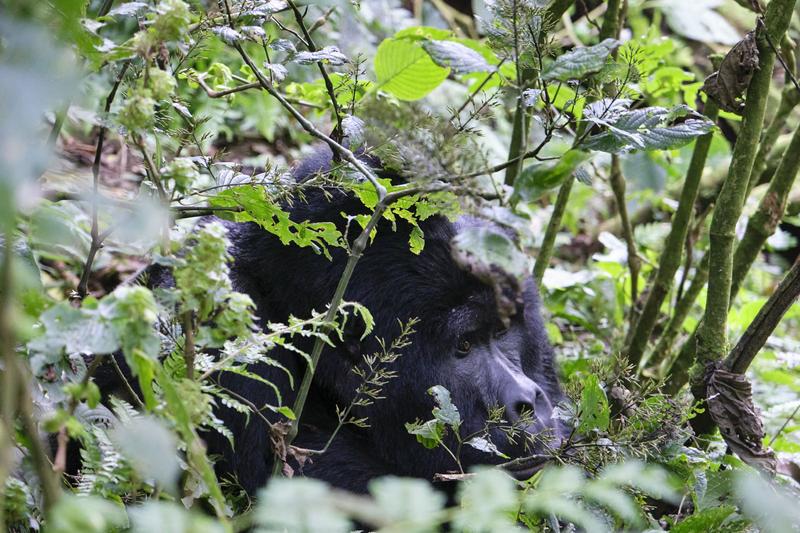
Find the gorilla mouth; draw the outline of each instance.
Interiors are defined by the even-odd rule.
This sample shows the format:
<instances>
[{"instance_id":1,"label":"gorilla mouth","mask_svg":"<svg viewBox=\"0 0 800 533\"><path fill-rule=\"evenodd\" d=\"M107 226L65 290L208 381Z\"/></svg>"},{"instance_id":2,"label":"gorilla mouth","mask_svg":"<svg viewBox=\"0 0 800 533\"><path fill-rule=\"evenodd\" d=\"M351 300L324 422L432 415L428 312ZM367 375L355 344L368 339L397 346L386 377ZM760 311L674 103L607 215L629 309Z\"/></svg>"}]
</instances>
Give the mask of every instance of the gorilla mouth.
<instances>
[{"instance_id":1,"label":"gorilla mouth","mask_svg":"<svg viewBox=\"0 0 800 533\"><path fill-rule=\"evenodd\" d=\"M526 481L536 473L544 468L548 463L552 461L553 456L548 454L535 454L510 461L499 466L519 481Z\"/></svg>"}]
</instances>

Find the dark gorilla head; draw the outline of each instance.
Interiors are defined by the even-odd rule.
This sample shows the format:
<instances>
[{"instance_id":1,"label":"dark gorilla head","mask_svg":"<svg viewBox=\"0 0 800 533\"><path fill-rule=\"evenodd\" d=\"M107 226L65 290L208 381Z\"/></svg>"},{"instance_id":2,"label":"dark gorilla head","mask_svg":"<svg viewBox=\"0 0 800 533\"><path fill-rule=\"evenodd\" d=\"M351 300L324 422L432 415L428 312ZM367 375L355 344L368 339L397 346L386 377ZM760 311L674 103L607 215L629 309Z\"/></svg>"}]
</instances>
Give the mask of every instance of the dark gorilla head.
<instances>
[{"instance_id":1,"label":"dark gorilla head","mask_svg":"<svg viewBox=\"0 0 800 533\"><path fill-rule=\"evenodd\" d=\"M380 224L377 235L357 264L344 300L362 302L376 319L373 335L361 342L358 329L347 336L345 341L323 351L306 406L296 446L321 449L337 425L336 408L349 405L361 380L352 369L362 363L362 355L378 351L377 337L389 343L400 333L399 323L418 318L411 343L390 367L398 376L383 387L382 400L354 409L353 416L368 419L369 428L343 427L328 452L301 467L304 474L353 490L365 490L366 483L375 476L389 474L432 478L434 474L457 470L457 465L444 449L426 450L405 430L405 423L430 419L434 400L426 391L436 384L447 388L462 417L461 437L478 434L486 427L490 411L503 408L504 426L514 425L519 431L513 440L497 425L490 426L489 439L504 454L518 458L557 442L558 430L550 415L561 394L553 365L553 354L543 327L535 285L530 279L523 281L517 310L504 325L496 305L494 289L459 267L451 252L451 241L464 227L488 224L465 216L455 223L435 215L420 224L425 236L424 250L417 256L409 250L409 226L398 222L395 231L388 222ZM303 317L328 305L348 257L344 250L332 250L332 261L307 248L284 246L274 237L252 224L228 224L233 256L232 275L236 289L253 296L261 320L284 321L290 315ZM235 452L222 442L223 467L235 473L248 491L265 482L271 459L266 429L255 416L246 423L241 416L223 409L221 415L231 425L236 439ZM310 191L290 209L293 220L334 221L344 230L344 214L364 213L364 207L350 196L337 191ZM258 406L277 400L269 387L235 376L223 376L223 383ZM465 445L461 451L462 466L502 462L497 456ZM298 383L306 364L292 352L277 350L271 354L292 370ZM280 371L266 367L261 373L282 388L284 404L291 405L294 397ZM315 162L300 167L300 175L325 165Z\"/></svg>"}]
</instances>

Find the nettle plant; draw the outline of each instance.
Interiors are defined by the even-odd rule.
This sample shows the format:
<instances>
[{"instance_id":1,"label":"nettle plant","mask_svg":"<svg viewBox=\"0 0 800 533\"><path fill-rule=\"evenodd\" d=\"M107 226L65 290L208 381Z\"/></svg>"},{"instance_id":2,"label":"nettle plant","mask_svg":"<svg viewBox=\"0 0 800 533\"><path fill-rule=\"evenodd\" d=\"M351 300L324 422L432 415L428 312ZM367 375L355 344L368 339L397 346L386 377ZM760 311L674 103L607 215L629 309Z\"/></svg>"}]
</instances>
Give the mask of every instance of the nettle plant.
<instances>
[{"instance_id":1,"label":"nettle plant","mask_svg":"<svg viewBox=\"0 0 800 533\"><path fill-rule=\"evenodd\" d=\"M324 345L342 337L347 322L357 317L372 331L370 310L341 298L350 275L381 219L411 223L410 251L420 253L426 242L418 223L436 214L478 213L520 233L518 242L489 235L459 243L475 258L514 272L520 270L519 256L538 246L534 278L541 284L574 182L590 183L598 165L610 165L610 182L625 218L624 185L618 156L633 151L667 151L710 136L715 123L691 108L698 89L684 86L682 77L653 79L672 51L652 34L620 42L621 2L610 2L596 43L563 51L553 34L569 3L500 0L490 5L480 41L435 27L409 26L380 41L374 54L349 56L326 39L327 30L353 15L347 6L315 8L290 1L222 0L206 10L199 3L165 0L154 2L101 3L95 13L62 1L63 30L87 71L105 73L86 82L90 90L107 81L94 124L98 132L90 191L77 191L49 179L47 199L20 223L27 235L7 230L4 245L47 260L65 262L78 273L73 293L21 284L18 313L27 318L4 362L5 383L34 384L13 400L21 419L15 435L1 435L27 452L18 477L7 477L0 508L6 526L37 530L45 518L51 531L105 531L112 528L159 529L169 522L178 530L228 531L254 525L265 531L348 531L357 523L399 531L429 531L449 522L454 529L486 531L518 527L559 530L559 521L573 523L589 531L659 527L650 513L654 499L675 502L688 493L695 509L693 532L742 519L736 507L714 508L703 504L709 477L719 477L728 494L734 485L761 481L722 476L708 453L686 447L687 407L649 389L630 391L640 357L598 367L566 386L570 399L556 410L570 433L564 445L544 460L560 463L519 484L498 469L461 472L458 449L450 450L460 486L455 507L420 480L382 479L371 484L369 497L342 494L308 479L276 479L262 492L254 509L233 483L218 479L198 432L213 431L234 438L213 412L218 404L261 418L265 409L283 416L281 424L269 423L278 473L293 473L284 460L310 452L292 447L292 436L302 415L302 404L253 405L211 379L221 371L263 381L248 366L279 363L269 357L273 346L291 348L300 337L314 339L311 351L296 349L309 363L303 382L311 379ZM336 247L348 252L348 267L327 309L282 323L257 324L250 298L231 289L226 228L213 220L194 230L194 218L208 215L257 224L289 246L310 247L326 257ZM211 142L266 115L256 128L269 139L283 128L296 143L320 142L334 153L333 169L296 183L278 160L259 161L255 167L231 160ZM337 406L340 426L370 424L351 415L353 407L383 400L380 389L395 376L391 368L416 325L413 320L354 369L361 381L350 405ZM174 272L175 287L151 291L131 279L99 298L89 295L92 273L108 265L108 253L147 255ZM320 185L356 194L371 214L352 217L344 235L334 222L293 222L284 208ZM453 431L459 444L499 453L484 434L460 435L458 410L443 387L433 388L437 404L431 420L407 426L426 447L444 446L443 434ZM103 148L109 141L125 144L141 158L145 178L123 198L110 196L101 182ZM136 406L117 398L104 408L93 375L103 358L119 351L143 391ZM481 126L504 123L510 117L509 151L498 165L482 141ZM621 290L635 303L641 293L638 278L652 269L640 263L629 225L625 229L630 274ZM530 206L558 188L559 192L543 239L530 232ZM69 492L62 486L69 438L81 442L82 467ZM448 109L435 109L415 101L455 85L464 99ZM51 468L33 420L35 404L56 444ZM650 297L630 343L634 353L652 331ZM505 425L509 438L525 438L497 411L486 424ZM667 464L685 486L678 488L661 467L636 461L635 457ZM378 178L368 157L403 179ZM25 49L25 39L4 40L3 53ZM665 106L649 105L658 92L673 97ZM65 117L56 114L56 135Z\"/></svg>"}]
</instances>

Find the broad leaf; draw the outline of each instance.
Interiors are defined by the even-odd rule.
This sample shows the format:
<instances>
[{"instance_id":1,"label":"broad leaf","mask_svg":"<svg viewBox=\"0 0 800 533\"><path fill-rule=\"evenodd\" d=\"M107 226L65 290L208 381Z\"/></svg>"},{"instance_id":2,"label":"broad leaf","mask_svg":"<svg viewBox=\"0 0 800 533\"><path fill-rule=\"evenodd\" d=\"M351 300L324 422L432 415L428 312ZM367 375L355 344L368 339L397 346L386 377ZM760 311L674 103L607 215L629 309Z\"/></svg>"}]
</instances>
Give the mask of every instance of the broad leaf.
<instances>
[{"instance_id":1,"label":"broad leaf","mask_svg":"<svg viewBox=\"0 0 800 533\"><path fill-rule=\"evenodd\" d=\"M581 146L582 148L612 153L627 152L633 150L668 150L678 148L713 130L714 123L683 105L670 109L659 107L650 107L622 112L615 111L597 118L591 117L587 119L606 128L603 132L588 137Z\"/></svg>"},{"instance_id":2,"label":"broad leaf","mask_svg":"<svg viewBox=\"0 0 800 533\"><path fill-rule=\"evenodd\" d=\"M433 409L433 414L436 419L452 427L457 431L461 421L460 414L457 408L452 402L450 392L444 387L440 385L436 385L427 391L433 396L438 406Z\"/></svg>"},{"instance_id":3,"label":"broad leaf","mask_svg":"<svg viewBox=\"0 0 800 533\"><path fill-rule=\"evenodd\" d=\"M590 158L590 154L580 150L569 150L556 161L538 162L523 169L514 182L514 192L517 197L526 202L535 201L548 191L560 185L571 175L576 174L577 178L579 166ZM581 174L582 181L586 180L584 169Z\"/></svg>"},{"instance_id":4,"label":"broad leaf","mask_svg":"<svg viewBox=\"0 0 800 533\"><path fill-rule=\"evenodd\" d=\"M600 43L593 46L575 49L560 56L542 71L542 79L549 80L566 81L580 79L589 74L597 72L603 68L609 55L620 45L619 41L612 39L606 39Z\"/></svg>"},{"instance_id":5,"label":"broad leaf","mask_svg":"<svg viewBox=\"0 0 800 533\"><path fill-rule=\"evenodd\" d=\"M423 98L442 83L448 76L450 69L441 67L434 62L418 40L406 39L385 39L378 48L374 64L377 80L380 88L392 94L401 100L411 101Z\"/></svg>"},{"instance_id":6,"label":"broad leaf","mask_svg":"<svg viewBox=\"0 0 800 533\"><path fill-rule=\"evenodd\" d=\"M442 67L449 67L456 74L464 74L476 72L486 72L494 69L480 53L459 43L450 41L435 41L431 40L423 43L423 47L428 53L436 64Z\"/></svg>"},{"instance_id":7,"label":"broad leaf","mask_svg":"<svg viewBox=\"0 0 800 533\"><path fill-rule=\"evenodd\" d=\"M581 433L585 434L595 430L603 432L608 429L610 418L609 406L605 391L601 387L597 376L591 374L586 377L581 395L579 419L579 425L578 429Z\"/></svg>"}]
</instances>

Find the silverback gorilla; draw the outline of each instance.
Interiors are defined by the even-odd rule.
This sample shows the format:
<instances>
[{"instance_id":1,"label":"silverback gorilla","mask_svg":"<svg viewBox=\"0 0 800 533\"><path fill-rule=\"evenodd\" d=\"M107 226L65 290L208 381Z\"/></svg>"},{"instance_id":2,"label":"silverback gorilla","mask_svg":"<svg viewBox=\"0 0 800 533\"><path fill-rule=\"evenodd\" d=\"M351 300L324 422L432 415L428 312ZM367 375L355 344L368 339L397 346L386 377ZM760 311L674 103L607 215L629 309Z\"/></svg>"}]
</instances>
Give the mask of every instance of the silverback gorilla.
<instances>
[{"instance_id":1,"label":"silverback gorilla","mask_svg":"<svg viewBox=\"0 0 800 533\"><path fill-rule=\"evenodd\" d=\"M300 469L304 474L352 491L363 492L371 478L388 474L432 479L435 474L456 470L456 462L441 448L426 450L405 430L404 423L431 418L433 400L426 391L435 384L447 387L462 416L462 436L481 431L492 407L504 407L504 418L512 423L524 416L525 431L558 442L558 426L551 418L553 407L561 396L553 364L553 354L543 326L535 284L529 279L524 282L522 303L506 328L500 323L493 289L461 269L451 256L451 240L462 228L486 223L466 216L454 223L436 215L421 223L426 243L419 256L409 252L409 227L399 224L394 232L388 222L378 228L377 235L356 266L344 299L363 303L376 319L373 334L362 342L357 331L336 347L327 347L321 356L294 444L303 448L322 449L337 424L336 406L348 406L361 379L351 371L365 353L377 351L376 337L390 340L400 333L399 321L419 318L410 344L391 368L399 374L381 391L384 399L353 414L370 420L367 429L344 425L325 454L315 456ZM284 322L289 315L303 317L328 305L348 256L343 249L332 250L332 261L308 248L287 246L255 224L225 222L232 245L231 279L236 290L249 294L256 305L260 321ZM255 415L248 418L222 406L217 413L234 434L235 447L212 431L205 435L210 452L221 458L217 464L221 477L234 477L251 494L267 482L273 466L269 432L265 422ZM338 221L344 230L344 214L364 213L365 208L353 196L337 191L310 190L290 208L291 217L298 221ZM274 390L261 382L228 373L217 377L221 385L256 405L276 402ZM520 457L538 451L521 437L512 442L496 428L489 434L493 443L507 456ZM295 400L285 372L269 365L254 370L280 388L286 406ZM330 152L321 152L297 166L295 176L299 181L330 166ZM271 355L290 370L299 384L306 362L295 353L277 348ZM461 458L463 467L502 462L496 455L465 446ZM169 283L168 274L154 272L150 283Z\"/></svg>"}]
</instances>

